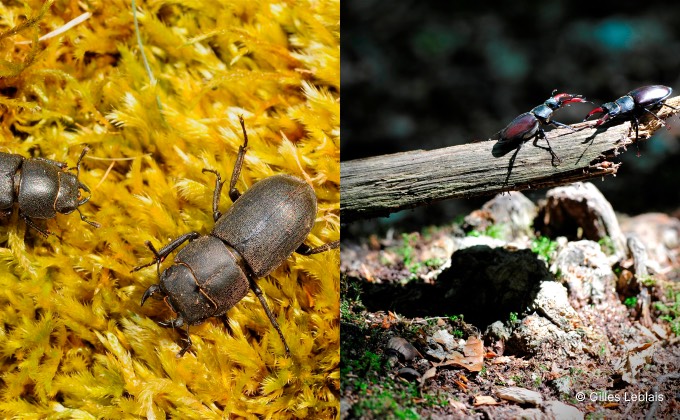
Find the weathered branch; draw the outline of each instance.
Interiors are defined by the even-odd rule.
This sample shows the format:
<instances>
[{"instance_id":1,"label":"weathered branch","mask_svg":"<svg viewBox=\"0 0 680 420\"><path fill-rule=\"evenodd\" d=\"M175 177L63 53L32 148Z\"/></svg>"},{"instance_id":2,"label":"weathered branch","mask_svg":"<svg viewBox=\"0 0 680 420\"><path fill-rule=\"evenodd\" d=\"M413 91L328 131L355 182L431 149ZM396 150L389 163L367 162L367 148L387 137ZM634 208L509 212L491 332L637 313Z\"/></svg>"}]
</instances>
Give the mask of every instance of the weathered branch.
<instances>
[{"instance_id":1,"label":"weathered branch","mask_svg":"<svg viewBox=\"0 0 680 420\"><path fill-rule=\"evenodd\" d=\"M341 163L341 219L344 223L363 218L375 217L449 198L463 198L500 193L506 191L548 187L615 174L621 164L613 162L614 158L635 141L635 130L631 130L631 123L626 121L613 125L595 128L593 122L574 124L575 132L564 129L553 130L547 133L550 144L561 162L558 166L553 166L544 140L539 140L536 147L530 142L525 143L517 153L511 167L512 157L517 149L501 151L496 141L487 141L426 151L420 150L356 160ZM646 139L662 126L661 122L650 116L641 121L639 134L641 139ZM677 112L665 106L656 112L661 118L667 118ZM667 99L666 103L676 108L680 106L680 96Z\"/></svg>"}]
</instances>

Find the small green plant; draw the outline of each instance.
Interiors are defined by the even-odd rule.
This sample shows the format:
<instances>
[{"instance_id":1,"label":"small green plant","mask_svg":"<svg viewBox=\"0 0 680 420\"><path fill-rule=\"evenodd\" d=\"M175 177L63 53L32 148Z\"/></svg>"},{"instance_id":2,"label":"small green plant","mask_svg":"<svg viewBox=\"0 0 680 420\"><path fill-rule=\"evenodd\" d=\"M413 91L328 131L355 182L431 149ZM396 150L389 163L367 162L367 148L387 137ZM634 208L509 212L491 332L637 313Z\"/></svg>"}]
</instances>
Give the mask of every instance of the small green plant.
<instances>
[{"instance_id":1,"label":"small green plant","mask_svg":"<svg viewBox=\"0 0 680 420\"><path fill-rule=\"evenodd\" d=\"M603 253L607 255L614 255L616 250L615 248L614 241L608 236L603 236L598 242Z\"/></svg>"},{"instance_id":2,"label":"small green plant","mask_svg":"<svg viewBox=\"0 0 680 420\"><path fill-rule=\"evenodd\" d=\"M437 258L430 258L423 261L417 261L417 253L415 247L420 238L420 234L416 232L411 234L405 233L402 234L402 244L393 251L401 257L405 268L411 273L410 279L416 278L418 273L424 268L434 268L440 266L444 263L444 260Z\"/></svg>"},{"instance_id":3,"label":"small green plant","mask_svg":"<svg viewBox=\"0 0 680 420\"><path fill-rule=\"evenodd\" d=\"M341 320L345 322L354 323L361 321L361 316L357 313L364 309L363 305L360 299L361 295L361 284L357 282L351 281L345 276L341 280L341 297L340 308Z\"/></svg>"},{"instance_id":4,"label":"small green plant","mask_svg":"<svg viewBox=\"0 0 680 420\"><path fill-rule=\"evenodd\" d=\"M422 266L422 262L415 261L416 255L416 251L414 247L419 238L419 233L410 233L412 234L402 233L402 245L398 247L395 251L402 258L404 266L411 272L413 279Z\"/></svg>"},{"instance_id":5,"label":"small green plant","mask_svg":"<svg viewBox=\"0 0 680 420\"><path fill-rule=\"evenodd\" d=\"M657 280L654 276L648 275L644 276L641 276L638 280L639 283L644 286L649 287L655 286L657 284Z\"/></svg>"},{"instance_id":6,"label":"small green plant","mask_svg":"<svg viewBox=\"0 0 680 420\"><path fill-rule=\"evenodd\" d=\"M462 314L460 315L448 315L448 320L452 322L463 321L464 316Z\"/></svg>"},{"instance_id":7,"label":"small green plant","mask_svg":"<svg viewBox=\"0 0 680 420\"><path fill-rule=\"evenodd\" d=\"M486 228L485 233L485 235L495 239L500 239L502 238L503 230L503 225L501 224L495 224L497 225L492 225Z\"/></svg>"},{"instance_id":8,"label":"small green plant","mask_svg":"<svg viewBox=\"0 0 680 420\"><path fill-rule=\"evenodd\" d=\"M446 407L449 403L446 394L441 393L431 394L426 393L422 394L419 386L415 383L400 383L388 378L375 379L368 388L359 388L359 394L363 397L350 409L355 417L361 417L368 415L372 418L411 419L419 419L418 408L423 406L430 407L437 406Z\"/></svg>"},{"instance_id":9,"label":"small green plant","mask_svg":"<svg viewBox=\"0 0 680 420\"><path fill-rule=\"evenodd\" d=\"M465 315L462 314L458 315L448 315L447 317L450 322L454 324L456 324L453 329L452 331L452 335L457 338L462 338L464 337L464 333L462 329L458 328L464 321L464 316Z\"/></svg>"},{"instance_id":10,"label":"small green plant","mask_svg":"<svg viewBox=\"0 0 680 420\"><path fill-rule=\"evenodd\" d=\"M557 248L557 242L553 241L549 237L540 236L532 241L531 248L532 252L537 254L548 263L551 261Z\"/></svg>"},{"instance_id":11,"label":"small green plant","mask_svg":"<svg viewBox=\"0 0 680 420\"><path fill-rule=\"evenodd\" d=\"M514 324L518 322L518 316L517 312L510 312L509 316L509 320L511 324Z\"/></svg>"},{"instance_id":12,"label":"small green plant","mask_svg":"<svg viewBox=\"0 0 680 420\"><path fill-rule=\"evenodd\" d=\"M630 308L635 307L637 303L637 297L631 296L633 297L628 297L623 301L624 305Z\"/></svg>"},{"instance_id":13,"label":"small green plant","mask_svg":"<svg viewBox=\"0 0 680 420\"><path fill-rule=\"evenodd\" d=\"M467 236L475 237L486 236L496 239L502 239L504 229L502 224L497 224L486 227L483 231L473 230L467 233Z\"/></svg>"},{"instance_id":14,"label":"small green plant","mask_svg":"<svg viewBox=\"0 0 680 420\"><path fill-rule=\"evenodd\" d=\"M669 322L671 330L676 336L680 336L680 291L676 291L671 288L669 288L667 292L667 296L672 303L655 302L654 307L663 314L659 318L665 321Z\"/></svg>"},{"instance_id":15,"label":"small green plant","mask_svg":"<svg viewBox=\"0 0 680 420\"><path fill-rule=\"evenodd\" d=\"M458 215L454 217L453 221L453 225L458 225L458 226L462 225L465 221L465 215Z\"/></svg>"},{"instance_id":16,"label":"small green plant","mask_svg":"<svg viewBox=\"0 0 680 420\"><path fill-rule=\"evenodd\" d=\"M351 360L343 370L343 374L346 374L350 372L360 377L369 377L376 374L381 371L382 362L380 356L370 351L366 351L358 360Z\"/></svg>"}]
</instances>

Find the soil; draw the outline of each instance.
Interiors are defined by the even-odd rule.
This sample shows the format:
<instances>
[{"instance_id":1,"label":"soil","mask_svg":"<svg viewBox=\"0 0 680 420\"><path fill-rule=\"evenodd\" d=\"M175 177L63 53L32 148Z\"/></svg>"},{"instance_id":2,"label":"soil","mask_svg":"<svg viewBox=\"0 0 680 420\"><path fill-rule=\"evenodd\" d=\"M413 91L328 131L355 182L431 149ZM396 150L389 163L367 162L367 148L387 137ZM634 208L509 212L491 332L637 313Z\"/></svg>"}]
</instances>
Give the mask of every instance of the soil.
<instances>
[{"instance_id":1,"label":"soil","mask_svg":"<svg viewBox=\"0 0 680 420\"><path fill-rule=\"evenodd\" d=\"M588 183L575 186L586 205L570 221L567 209L573 208L574 190L553 192L545 204L529 206L522 194L500 196L456 224L397 235L393 231L382 237L372 236L342 244L341 363L341 418L364 418L677 418L680 413L680 273L677 258L680 247L680 220L663 214L648 214L632 218L617 216L602 223L608 205ZM565 235L549 239L532 232L531 224ZM573 233L551 223L546 214L561 214L552 220L575 228ZM517 217L520 206L526 214ZM511 203L513 212L503 211Z\"/></svg>"}]
</instances>

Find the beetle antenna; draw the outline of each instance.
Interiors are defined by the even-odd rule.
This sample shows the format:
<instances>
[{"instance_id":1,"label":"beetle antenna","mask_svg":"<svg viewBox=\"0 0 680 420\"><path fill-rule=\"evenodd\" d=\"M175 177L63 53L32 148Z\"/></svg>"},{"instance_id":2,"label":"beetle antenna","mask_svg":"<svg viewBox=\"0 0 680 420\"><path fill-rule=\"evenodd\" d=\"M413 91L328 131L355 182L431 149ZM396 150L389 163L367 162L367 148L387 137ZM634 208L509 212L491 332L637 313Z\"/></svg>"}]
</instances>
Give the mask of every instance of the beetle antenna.
<instances>
[{"instance_id":1,"label":"beetle antenna","mask_svg":"<svg viewBox=\"0 0 680 420\"><path fill-rule=\"evenodd\" d=\"M68 170L71 170L76 169L76 178L80 177L79 176L80 166L82 161L84 157L90 149L86 144L80 155L75 167L68 168Z\"/></svg>"},{"instance_id":2,"label":"beetle antenna","mask_svg":"<svg viewBox=\"0 0 680 420\"><path fill-rule=\"evenodd\" d=\"M85 215L83 215L79 208L76 208L80 216L81 220L87 223L96 228L100 228L101 226L99 223L92 221L86 218ZM89 196L88 199L89 201Z\"/></svg>"}]
</instances>

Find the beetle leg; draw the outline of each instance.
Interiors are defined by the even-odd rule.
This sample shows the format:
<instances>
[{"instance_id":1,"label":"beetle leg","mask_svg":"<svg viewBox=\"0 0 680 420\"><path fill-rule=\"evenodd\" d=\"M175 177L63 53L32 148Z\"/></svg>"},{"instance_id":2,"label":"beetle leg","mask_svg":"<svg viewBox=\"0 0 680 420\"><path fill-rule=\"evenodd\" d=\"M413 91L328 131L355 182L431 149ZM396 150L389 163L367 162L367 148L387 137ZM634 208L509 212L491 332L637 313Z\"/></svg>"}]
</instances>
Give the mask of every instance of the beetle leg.
<instances>
[{"instance_id":1,"label":"beetle leg","mask_svg":"<svg viewBox=\"0 0 680 420\"><path fill-rule=\"evenodd\" d=\"M48 236L53 233L48 230L40 227L33 221L33 220L26 216L22 214L21 215L21 216L29 227L34 229L46 237L50 237Z\"/></svg>"},{"instance_id":2,"label":"beetle leg","mask_svg":"<svg viewBox=\"0 0 680 420\"><path fill-rule=\"evenodd\" d=\"M539 129L539 130L533 142L533 145L536 146L539 139L541 138L545 139L548 146L547 150L548 150L551 155L551 163L553 166L557 166L561 163L561 159L556 155L551 146L545 133L542 129ZM557 161L557 164L555 164L555 161Z\"/></svg>"},{"instance_id":3,"label":"beetle leg","mask_svg":"<svg viewBox=\"0 0 680 420\"><path fill-rule=\"evenodd\" d=\"M635 128L635 132L636 136L635 140L636 150L636 156L639 157L641 156L639 149L639 143L638 145L639 135L639 120L637 116L633 116L632 123L632 124Z\"/></svg>"},{"instance_id":4,"label":"beetle leg","mask_svg":"<svg viewBox=\"0 0 680 420\"><path fill-rule=\"evenodd\" d=\"M249 277L250 286L253 291L256 295L260 301L270 321L277 331L284 345L287 356L290 356L290 350L288 346L281 330L278 323L275 318L268 306L264 298L263 293L257 284L253 279Z\"/></svg>"},{"instance_id":5,"label":"beetle leg","mask_svg":"<svg viewBox=\"0 0 680 420\"><path fill-rule=\"evenodd\" d=\"M521 148L525 141L521 141L518 145L515 151L509 160L508 171L506 178L503 185L507 185L510 177L511 175L512 169L517 156Z\"/></svg>"},{"instance_id":6,"label":"beetle leg","mask_svg":"<svg viewBox=\"0 0 680 420\"><path fill-rule=\"evenodd\" d=\"M239 119L242 129L244 138L244 143L239 148L238 155L235 163L230 182L230 188L229 193L230 199L234 202L240 197L241 193L237 190L235 186L240 174L242 168L243 162L247 148L248 140L247 133L245 128L245 124L242 114Z\"/></svg>"},{"instance_id":7,"label":"beetle leg","mask_svg":"<svg viewBox=\"0 0 680 420\"><path fill-rule=\"evenodd\" d=\"M190 337L189 330L189 324L186 325L186 330L185 332L186 336L181 338L185 341L185 345L182 348L177 354L176 357L179 358L183 356L189 349L192 345L192 341Z\"/></svg>"},{"instance_id":8,"label":"beetle leg","mask_svg":"<svg viewBox=\"0 0 680 420\"><path fill-rule=\"evenodd\" d=\"M205 168L201 171L204 173L208 172L216 175L216 182L214 191L213 196L213 217L216 223L221 216L221 212L219 210L219 204L221 192L224 182L222 182L221 177L218 171L210 169Z\"/></svg>"},{"instance_id":9,"label":"beetle leg","mask_svg":"<svg viewBox=\"0 0 680 420\"><path fill-rule=\"evenodd\" d=\"M680 109L673 106L669 105L665 103L661 103L661 106L666 106L677 111L678 110L680 110Z\"/></svg>"},{"instance_id":10,"label":"beetle leg","mask_svg":"<svg viewBox=\"0 0 680 420\"><path fill-rule=\"evenodd\" d=\"M328 250L338 248L340 244L340 241L334 241L325 244L321 246L315 248L311 248L307 245L303 243L297 248L295 252L301 255L310 255L319 253L324 252Z\"/></svg>"},{"instance_id":11,"label":"beetle leg","mask_svg":"<svg viewBox=\"0 0 680 420\"><path fill-rule=\"evenodd\" d=\"M185 324L183 319L180 315L178 318L166 321L159 321L158 325L165 328L177 328L180 335L186 335L180 338L186 343L184 345L178 353L177 358L182 357L189 349L192 345L192 341L190 337L189 330L189 324L187 323ZM185 326L185 330L179 329L183 326Z\"/></svg>"},{"instance_id":12,"label":"beetle leg","mask_svg":"<svg viewBox=\"0 0 680 420\"><path fill-rule=\"evenodd\" d=\"M168 328L179 328L183 326L184 325L184 321L182 317L183 316L178 316L177 318L165 321L159 321L158 323L161 327Z\"/></svg>"},{"instance_id":13,"label":"beetle leg","mask_svg":"<svg viewBox=\"0 0 680 420\"><path fill-rule=\"evenodd\" d=\"M645 111L651 115L655 118L665 127L666 125L664 120L662 119L657 115L648 109L644 108L644 112Z\"/></svg>"},{"instance_id":14,"label":"beetle leg","mask_svg":"<svg viewBox=\"0 0 680 420\"><path fill-rule=\"evenodd\" d=\"M574 132L574 131L578 131L577 130L570 126L553 120L548 124L552 125L557 128L565 128L570 130Z\"/></svg>"},{"instance_id":15,"label":"beetle leg","mask_svg":"<svg viewBox=\"0 0 680 420\"><path fill-rule=\"evenodd\" d=\"M152 262L142 265L136 267L131 270L131 273L150 266L157 263L157 270L160 277L160 264L164 261L167 256L186 241L191 241L200 237L200 234L196 232L190 232L175 239L158 251L153 246L150 241L145 241L145 243L150 250L154 253L155 258Z\"/></svg>"}]
</instances>

